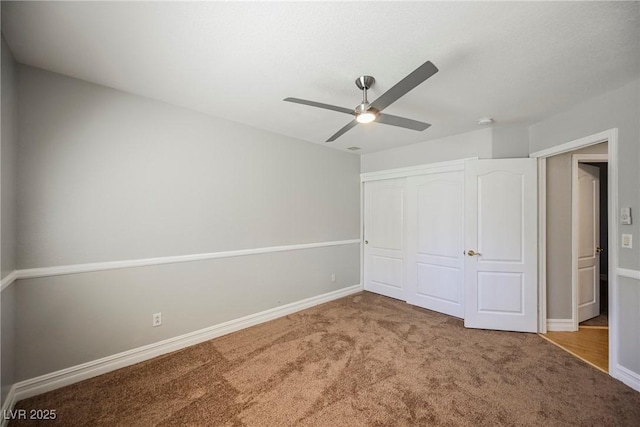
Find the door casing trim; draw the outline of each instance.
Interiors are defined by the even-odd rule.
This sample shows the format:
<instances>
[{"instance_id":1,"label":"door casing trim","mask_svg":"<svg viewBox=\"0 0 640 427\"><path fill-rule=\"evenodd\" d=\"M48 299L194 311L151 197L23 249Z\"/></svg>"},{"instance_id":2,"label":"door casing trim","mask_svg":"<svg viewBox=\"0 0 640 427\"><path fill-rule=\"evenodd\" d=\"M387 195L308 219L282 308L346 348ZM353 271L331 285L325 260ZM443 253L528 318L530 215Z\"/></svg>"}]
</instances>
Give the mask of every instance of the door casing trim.
<instances>
[{"instance_id":1,"label":"door casing trim","mask_svg":"<svg viewBox=\"0 0 640 427\"><path fill-rule=\"evenodd\" d=\"M618 232L617 216L618 206L618 128L613 128L599 133L590 135L553 147L529 154L531 158L537 158L540 164L539 170L546 171L546 158L603 142L608 142L608 237L609 255L608 260L609 328L609 374L613 377L619 379L617 368L618 364L618 289L617 271L618 263L618 244L617 240ZM539 219L539 289L540 300L539 321L540 333L546 333L546 243L546 210L541 209ZM546 200L546 175L539 179L539 200ZM544 206L543 202L538 206Z\"/></svg>"}]
</instances>

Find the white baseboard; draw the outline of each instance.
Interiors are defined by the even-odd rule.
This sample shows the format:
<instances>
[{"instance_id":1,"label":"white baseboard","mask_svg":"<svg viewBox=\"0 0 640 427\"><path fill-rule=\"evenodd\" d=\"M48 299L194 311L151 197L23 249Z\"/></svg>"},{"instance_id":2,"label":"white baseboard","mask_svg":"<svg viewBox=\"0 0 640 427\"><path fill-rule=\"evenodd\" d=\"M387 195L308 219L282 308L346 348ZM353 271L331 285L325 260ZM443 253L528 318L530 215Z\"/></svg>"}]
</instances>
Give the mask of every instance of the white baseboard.
<instances>
[{"instance_id":1,"label":"white baseboard","mask_svg":"<svg viewBox=\"0 0 640 427\"><path fill-rule=\"evenodd\" d=\"M363 291L362 285L356 285L330 292L236 319L155 343L54 372L16 383L12 389L14 393L11 401L17 401L37 395L121 368L190 346L287 315L327 302Z\"/></svg>"},{"instance_id":2,"label":"white baseboard","mask_svg":"<svg viewBox=\"0 0 640 427\"><path fill-rule=\"evenodd\" d=\"M574 325L572 319L547 319L547 331L574 331Z\"/></svg>"},{"instance_id":3,"label":"white baseboard","mask_svg":"<svg viewBox=\"0 0 640 427\"><path fill-rule=\"evenodd\" d=\"M611 374L612 376L640 393L640 374L632 371L618 364L616 367L616 372Z\"/></svg>"}]
</instances>

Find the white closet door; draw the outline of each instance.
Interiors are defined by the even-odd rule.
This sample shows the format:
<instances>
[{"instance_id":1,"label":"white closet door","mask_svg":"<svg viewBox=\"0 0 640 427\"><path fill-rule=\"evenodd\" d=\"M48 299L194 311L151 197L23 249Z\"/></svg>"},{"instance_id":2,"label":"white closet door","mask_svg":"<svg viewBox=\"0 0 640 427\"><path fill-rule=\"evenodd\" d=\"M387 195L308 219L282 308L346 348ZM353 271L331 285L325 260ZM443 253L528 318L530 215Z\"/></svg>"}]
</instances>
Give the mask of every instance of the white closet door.
<instances>
[{"instance_id":1,"label":"white closet door","mask_svg":"<svg viewBox=\"0 0 640 427\"><path fill-rule=\"evenodd\" d=\"M535 159L467 160L465 167L465 239L466 243L465 272L465 327L530 332L537 332L537 172Z\"/></svg>"},{"instance_id":2,"label":"white closet door","mask_svg":"<svg viewBox=\"0 0 640 427\"><path fill-rule=\"evenodd\" d=\"M463 253L464 235L464 172L446 172L407 178L407 248L406 301L411 304L461 318L464 317L464 257Z\"/></svg>"},{"instance_id":3,"label":"white closet door","mask_svg":"<svg viewBox=\"0 0 640 427\"><path fill-rule=\"evenodd\" d=\"M364 289L370 291L394 298L404 299L404 208L405 178L379 181L365 182L365 215L364 222L365 230L364 237L365 241L364 250L365 263L364 274Z\"/></svg>"}]
</instances>

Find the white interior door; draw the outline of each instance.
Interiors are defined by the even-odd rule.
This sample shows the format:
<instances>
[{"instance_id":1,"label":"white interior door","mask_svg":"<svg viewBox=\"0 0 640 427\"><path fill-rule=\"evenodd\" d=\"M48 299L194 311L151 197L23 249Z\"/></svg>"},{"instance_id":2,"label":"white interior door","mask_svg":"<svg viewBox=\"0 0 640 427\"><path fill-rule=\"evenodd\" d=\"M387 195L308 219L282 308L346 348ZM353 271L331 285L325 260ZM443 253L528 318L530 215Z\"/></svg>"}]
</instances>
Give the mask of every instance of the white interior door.
<instances>
[{"instance_id":1,"label":"white interior door","mask_svg":"<svg viewBox=\"0 0 640 427\"><path fill-rule=\"evenodd\" d=\"M432 174L407 178L406 188L407 216L407 248L406 299L408 303L461 318L464 317L464 279L463 270L464 258L463 254L464 232L464 171Z\"/></svg>"},{"instance_id":2,"label":"white interior door","mask_svg":"<svg viewBox=\"0 0 640 427\"><path fill-rule=\"evenodd\" d=\"M364 274L364 289L370 291L394 298L403 299L404 265L404 184L405 178L379 181L365 182L365 211L364 224L365 228L364 237L365 241L364 250L365 263Z\"/></svg>"},{"instance_id":3,"label":"white interior door","mask_svg":"<svg viewBox=\"0 0 640 427\"><path fill-rule=\"evenodd\" d=\"M465 267L465 327L528 332L537 332L537 168L535 159L502 159L498 160L467 160L465 167Z\"/></svg>"},{"instance_id":4,"label":"white interior door","mask_svg":"<svg viewBox=\"0 0 640 427\"><path fill-rule=\"evenodd\" d=\"M577 275L578 321L582 322L600 315L600 292L599 233L599 212L600 194L599 171L598 167L578 162L577 181L578 223L577 227L578 231Z\"/></svg>"}]
</instances>

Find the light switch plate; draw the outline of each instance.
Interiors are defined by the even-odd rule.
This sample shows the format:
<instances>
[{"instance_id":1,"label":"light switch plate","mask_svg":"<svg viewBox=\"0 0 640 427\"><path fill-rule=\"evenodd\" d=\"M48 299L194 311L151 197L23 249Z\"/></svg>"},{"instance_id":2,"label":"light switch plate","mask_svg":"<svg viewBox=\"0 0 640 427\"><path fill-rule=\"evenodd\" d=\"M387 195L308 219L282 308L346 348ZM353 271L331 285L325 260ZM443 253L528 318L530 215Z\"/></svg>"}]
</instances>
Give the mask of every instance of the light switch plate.
<instances>
[{"instance_id":1,"label":"light switch plate","mask_svg":"<svg viewBox=\"0 0 640 427\"><path fill-rule=\"evenodd\" d=\"M622 237L621 242L622 248L632 248L632 235L630 234L622 234Z\"/></svg>"},{"instance_id":2,"label":"light switch plate","mask_svg":"<svg viewBox=\"0 0 640 427\"><path fill-rule=\"evenodd\" d=\"M631 208L627 207L625 208L621 208L620 211L620 223L623 225L628 225L632 224L631 212Z\"/></svg>"}]
</instances>

